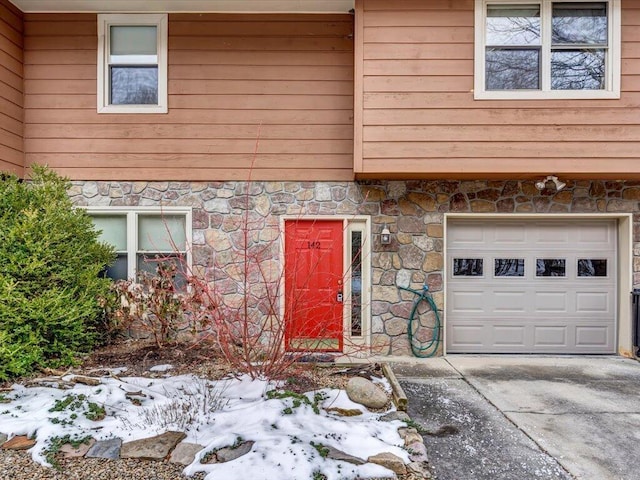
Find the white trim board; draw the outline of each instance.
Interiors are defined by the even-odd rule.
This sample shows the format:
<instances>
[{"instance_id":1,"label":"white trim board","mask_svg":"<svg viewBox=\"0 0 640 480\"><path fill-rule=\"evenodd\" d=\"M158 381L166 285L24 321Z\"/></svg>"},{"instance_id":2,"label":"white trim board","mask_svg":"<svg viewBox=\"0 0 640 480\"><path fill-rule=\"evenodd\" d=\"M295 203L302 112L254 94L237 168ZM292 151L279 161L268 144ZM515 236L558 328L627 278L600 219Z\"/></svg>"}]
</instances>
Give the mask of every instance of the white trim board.
<instances>
[{"instance_id":1,"label":"white trim board","mask_svg":"<svg viewBox=\"0 0 640 480\"><path fill-rule=\"evenodd\" d=\"M53 13L57 12L78 13L132 13L136 12L155 13L221 12L234 13L345 13L354 8L354 0L10 0L17 8L26 13Z\"/></svg>"}]
</instances>

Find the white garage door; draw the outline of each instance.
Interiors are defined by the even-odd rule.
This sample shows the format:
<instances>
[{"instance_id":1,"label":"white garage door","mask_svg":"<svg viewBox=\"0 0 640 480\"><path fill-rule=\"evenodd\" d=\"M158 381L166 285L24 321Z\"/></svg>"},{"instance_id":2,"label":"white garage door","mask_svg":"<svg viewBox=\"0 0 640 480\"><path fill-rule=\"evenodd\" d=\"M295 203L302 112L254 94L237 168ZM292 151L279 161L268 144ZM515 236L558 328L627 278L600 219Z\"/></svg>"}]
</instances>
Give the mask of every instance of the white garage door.
<instances>
[{"instance_id":1,"label":"white garage door","mask_svg":"<svg viewBox=\"0 0 640 480\"><path fill-rule=\"evenodd\" d=\"M454 219L449 221L447 232L447 280L446 345L448 352L469 353L615 353L617 280L616 222L607 220L505 220L485 219L480 220Z\"/></svg>"}]
</instances>

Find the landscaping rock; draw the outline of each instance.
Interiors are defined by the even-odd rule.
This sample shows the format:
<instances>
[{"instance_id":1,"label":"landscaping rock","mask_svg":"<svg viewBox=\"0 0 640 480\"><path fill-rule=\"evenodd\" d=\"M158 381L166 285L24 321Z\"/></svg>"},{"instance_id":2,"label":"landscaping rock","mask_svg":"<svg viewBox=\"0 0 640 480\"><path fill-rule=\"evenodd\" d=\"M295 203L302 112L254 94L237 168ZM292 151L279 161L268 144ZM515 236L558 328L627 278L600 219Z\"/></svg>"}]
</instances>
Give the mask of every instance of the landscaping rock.
<instances>
[{"instance_id":1,"label":"landscaping rock","mask_svg":"<svg viewBox=\"0 0 640 480\"><path fill-rule=\"evenodd\" d=\"M91 439L86 443L82 443L76 447L73 446L69 443L65 443L60 447L60 451L65 458L76 458L83 457L96 442L95 439Z\"/></svg>"},{"instance_id":2,"label":"landscaping rock","mask_svg":"<svg viewBox=\"0 0 640 480\"><path fill-rule=\"evenodd\" d=\"M424 443L423 437L419 434L416 432L407 432L406 436L404 437L405 445L409 445L415 443Z\"/></svg>"},{"instance_id":3,"label":"landscaping rock","mask_svg":"<svg viewBox=\"0 0 640 480\"><path fill-rule=\"evenodd\" d=\"M362 415L362 411L358 409L346 409L338 407L330 407L325 409L326 411L330 413L334 413L340 416L347 416L345 417L357 416Z\"/></svg>"},{"instance_id":4,"label":"landscaping rock","mask_svg":"<svg viewBox=\"0 0 640 480\"><path fill-rule=\"evenodd\" d=\"M368 458L368 462L380 465L391 470L398 475L406 475L406 467L403 460L399 457L391 453L385 452L372 456Z\"/></svg>"},{"instance_id":5,"label":"landscaping rock","mask_svg":"<svg viewBox=\"0 0 640 480\"><path fill-rule=\"evenodd\" d=\"M404 440L407 436L407 435L417 433L416 429L412 427L402 427L398 428L398 433L400 437Z\"/></svg>"},{"instance_id":6,"label":"landscaping rock","mask_svg":"<svg viewBox=\"0 0 640 480\"><path fill-rule=\"evenodd\" d=\"M170 462L183 465L187 465L191 464L194 460L196 454L202 450L204 446L198 444L186 442L182 442L177 445L171 454L170 458Z\"/></svg>"},{"instance_id":7,"label":"landscaping rock","mask_svg":"<svg viewBox=\"0 0 640 480\"><path fill-rule=\"evenodd\" d=\"M236 459L250 452L255 442L253 441L245 441L240 444L234 448L232 447L225 447L218 450L215 454L217 461L216 463L223 463L231 461Z\"/></svg>"},{"instance_id":8,"label":"landscaping rock","mask_svg":"<svg viewBox=\"0 0 640 480\"><path fill-rule=\"evenodd\" d=\"M428 457L426 448L423 442L415 442L407 445L406 444L406 448L409 453L410 460L413 462L428 462Z\"/></svg>"},{"instance_id":9,"label":"landscaping rock","mask_svg":"<svg viewBox=\"0 0 640 480\"><path fill-rule=\"evenodd\" d=\"M102 441L97 441L89 450L84 457L91 458L95 458L118 459L120 456L120 451L122 444L122 440L118 438L111 439Z\"/></svg>"},{"instance_id":10,"label":"landscaping rock","mask_svg":"<svg viewBox=\"0 0 640 480\"><path fill-rule=\"evenodd\" d=\"M5 450L25 450L29 449L35 445L36 443L35 439L31 439L23 435L18 435L20 436L15 436L2 444L1 448Z\"/></svg>"},{"instance_id":11,"label":"landscaping rock","mask_svg":"<svg viewBox=\"0 0 640 480\"><path fill-rule=\"evenodd\" d=\"M6 434L2 433L0 433L0 445L1 445L7 441L8 437Z\"/></svg>"},{"instance_id":12,"label":"landscaping rock","mask_svg":"<svg viewBox=\"0 0 640 480\"><path fill-rule=\"evenodd\" d=\"M178 443L182 441L186 436L183 432L171 432L171 431L160 435L126 443L122 445L121 454L121 458L134 458L148 460L161 460L165 459Z\"/></svg>"},{"instance_id":13,"label":"landscaping rock","mask_svg":"<svg viewBox=\"0 0 640 480\"><path fill-rule=\"evenodd\" d=\"M328 458L339 461L344 461L356 465L362 465L366 463L364 460L341 451L333 447L325 445L324 448L328 450L327 457Z\"/></svg>"},{"instance_id":14,"label":"landscaping rock","mask_svg":"<svg viewBox=\"0 0 640 480\"><path fill-rule=\"evenodd\" d=\"M406 412L400 411L396 411L385 414L378 419L378 420L387 422L399 420L399 421L406 422L410 421L410 417L409 416Z\"/></svg>"},{"instance_id":15,"label":"landscaping rock","mask_svg":"<svg viewBox=\"0 0 640 480\"><path fill-rule=\"evenodd\" d=\"M421 462L411 462L406 465L408 473L416 477L423 479L431 479L432 477L431 473L428 467L425 463Z\"/></svg>"},{"instance_id":16,"label":"landscaping rock","mask_svg":"<svg viewBox=\"0 0 640 480\"><path fill-rule=\"evenodd\" d=\"M363 405L368 408L379 409L384 407L388 402L388 398L385 392L379 387L371 381L361 377L354 377L349 380L346 388L346 392L350 400Z\"/></svg>"},{"instance_id":17,"label":"landscaping rock","mask_svg":"<svg viewBox=\"0 0 640 480\"><path fill-rule=\"evenodd\" d=\"M71 378L71 381L75 383L79 383L91 386L96 386L101 384L101 382L98 378L85 376L76 375Z\"/></svg>"}]
</instances>

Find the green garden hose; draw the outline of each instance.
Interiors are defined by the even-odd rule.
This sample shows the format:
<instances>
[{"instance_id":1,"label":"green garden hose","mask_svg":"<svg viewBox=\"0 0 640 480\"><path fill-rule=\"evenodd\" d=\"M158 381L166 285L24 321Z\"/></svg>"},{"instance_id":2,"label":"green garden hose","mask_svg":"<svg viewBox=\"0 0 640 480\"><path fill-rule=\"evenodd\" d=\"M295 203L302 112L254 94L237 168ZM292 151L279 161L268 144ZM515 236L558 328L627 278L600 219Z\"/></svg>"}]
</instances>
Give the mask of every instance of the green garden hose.
<instances>
[{"instance_id":1,"label":"green garden hose","mask_svg":"<svg viewBox=\"0 0 640 480\"><path fill-rule=\"evenodd\" d=\"M420 358L426 358L434 356L438 349L440 338L441 322L437 307L426 284L424 284L421 291L399 286L399 289L413 293L417 296L414 301L412 309L409 316L408 333L408 337L411 350L414 356ZM422 301L426 301L435 315L434 327L426 327L419 325L414 328L415 322L419 322L419 319L415 318L419 306ZM419 340L414 337L414 333L417 332L418 328L428 328L434 330L430 342L422 344Z\"/></svg>"}]
</instances>

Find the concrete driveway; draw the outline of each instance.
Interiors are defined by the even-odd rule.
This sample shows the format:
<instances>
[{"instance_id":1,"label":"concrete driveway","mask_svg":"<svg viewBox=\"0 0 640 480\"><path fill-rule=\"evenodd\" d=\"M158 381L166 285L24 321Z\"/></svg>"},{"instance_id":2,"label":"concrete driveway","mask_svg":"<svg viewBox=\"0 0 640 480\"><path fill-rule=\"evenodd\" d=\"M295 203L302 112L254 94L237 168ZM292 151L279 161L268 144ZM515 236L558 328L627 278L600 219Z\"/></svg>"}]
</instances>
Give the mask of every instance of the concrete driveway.
<instances>
[{"instance_id":1,"label":"concrete driveway","mask_svg":"<svg viewBox=\"0 0 640 480\"><path fill-rule=\"evenodd\" d=\"M393 368L409 399L409 414L430 432L423 436L438 480L521 480L538 479L633 480L640 479L640 362L619 357L468 356L458 355L441 358L417 360L410 363L394 363Z\"/></svg>"}]
</instances>

